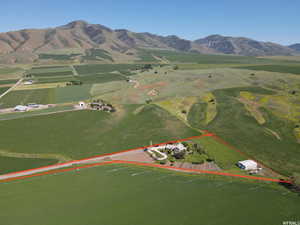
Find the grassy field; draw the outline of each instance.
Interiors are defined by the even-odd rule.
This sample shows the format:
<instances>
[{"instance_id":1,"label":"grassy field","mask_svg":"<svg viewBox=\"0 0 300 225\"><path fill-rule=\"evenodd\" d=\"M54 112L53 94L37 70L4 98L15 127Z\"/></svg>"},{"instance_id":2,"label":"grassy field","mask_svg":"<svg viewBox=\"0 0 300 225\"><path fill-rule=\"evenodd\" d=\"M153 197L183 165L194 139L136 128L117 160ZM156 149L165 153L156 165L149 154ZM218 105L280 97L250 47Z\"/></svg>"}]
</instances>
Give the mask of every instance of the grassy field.
<instances>
[{"instance_id":1,"label":"grassy field","mask_svg":"<svg viewBox=\"0 0 300 225\"><path fill-rule=\"evenodd\" d=\"M8 80L0 80L0 85L7 84L14 84L19 80L14 79L10 79Z\"/></svg>"},{"instance_id":2,"label":"grassy field","mask_svg":"<svg viewBox=\"0 0 300 225\"><path fill-rule=\"evenodd\" d=\"M59 72L53 72L49 73L51 72L37 73L33 74L35 78L36 77L38 78L41 77L58 77L63 76L61 77L68 76L73 76L73 75L72 71L61 71Z\"/></svg>"},{"instance_id":3,"label":"grassy field","mask_svg":"<svg viewBox=\"0 0 300 225\"><path fill-rule=\"evenodd\" d=\"M3 174L18 171L29 169L36 168L43 166L54 164L58 161L57 160L51 159L45 159L25 158L20 158L6 157L0 156L0 174Z\"/></svg>"},{"instance_id":4,"label":"grassy field","mask_svg":"<svg viewBox=\"0 0 300 225\"><path fill-rule=\"evenodd\" d=\"M86 55L82 57L82 59L89 60L100 60L100 61L104 59L108 60L112 62L114 61L112 57L111 58L110 53L102 49L90 49L86 50Z\"/></svg>"},{"instance_id":5,"label":"grassy field","mask_svg":"<svg viewBox=\"0 0 300 225\"><path fill-rule=\"evenodd\" d=\"M45 115L49 114L63 111L70 110L74 109L72 105L59 105L61 106L52 107L45 109L37 110L33 111L29 111L20 113L12 113L0 114L0 121L3 120L9 120L23 118L32 117L34 116Z\"/></svg>"},{"instance_id":6,"label":"grassy field","mask_svg":"<svg viewBox=\"0 0 300 225\"><path fill-rule=\"evenodd\" d=\"M18 68L10 67L2 67L4 68L0 68L0 75L11 74L16 72L22 69Z\"/></svg>"},{"instance_id":7,"label":"grassy field","mask_svg":"<svg viewBox=\"0 0 300 225\"><path fill-rule=\"evenodd\" d=\"M143 225L178 225L187 224L191 225L206 224L229 224L233 225L248 224L264 225L269 224L280 224L284 221L293 220L299 220L300 205L298 196L283 189L274 189L263 184L255 183L241 183L235 179L231 181L214 179L200 175L195 176L178 174L174 172L146 168L111 165L81 170L67 173L27 179L20 182L13 182L5 184L0 184L1 211L0 218L3 224L8 225L20 224L25 225L39 224L50 225L58 224L71 225L93 224L126 225L138 224ZM244 222L251 214L251 223Z\"/></svg>"},{"instance_id":8,"label":"grassy field","mask_svg":"<svg viewBox=\"0 0 300 225\"><path fill-rule=\"evenodd\" d=\"M12 152L37 153L53 153L62 154L75 159L123 150L148 145L152 141L155 143L198 135L199 133L187 127L180 121L159 107L151 105L130 105L122 107L118 107L117 112L111 114L97 111L77 111L25 118L12 120L0 121L0 130L1 136L0 149L4 149ZM17 136L19 141L14 141ZM24 132L24 130L30 130L30 132Z\"/></svg>"},{"instance_id":9,"label":"grassy field","mask_svg":"<svg viewBox=\"0 0 300 225\"><path fill-rule=\"evenodd\" d=\"M155 56L154 58L152 54L150 54L152 53L148 51L143 49L139 49L137 53L137 55L139 58L140 59L135 62L155 62L155 63L159 62L157 58L156 60Z\"/></svg>"},{"instance_id":10,"label":"grassy field","mask_svg":"<svg viewBox=\"0 0 300 225\"><path fill-rule=\"evenodd\" d=\"M252 70L268 71L272 72L287 73L296 74L300 74L300 65L296 65L292 64L293 65L265 65L249 66L239 67L237 68Z\"/></svg>"},{"instance_id":11,"label":"grassy field","mask_svg":"<svg viewBox=\"0 0 300 225\"><path fill-rule=\"evenodd\" d=\"M71 71L71 68L68 66L43 66L39 67L32 67L32 69L28 71L28 73L33 74L45 73L49 73L62 72Z\"/></svg>"},{"instance_id":12,"label":"grassy field","mask_svg":"<svg viewBox=\"0 0 300 225\"><path fill-rule=\"evenodd\" d=\"M79 54L39 54L39 59L45 59L60 60L72 60L73 58L73 57L81 55Z\"/></svg>"},{"instance_id":13,"label":"grassy field","mask_svg":"<svg viewBox=\"0 0 300 225\"><path fill-rule=\"evenodd\" d=\"M274 169L285 175L290 175L294 172L300 172L300 159L299 144L297 143L293 133L294 125L290 122L277 117L267 109L262 109L267 122L263 125L258 124L254 117L250 116L243 105L234 97L238 96L240 91L247 91L255 93L268 94L273 94L270 91L258 88L234 88L213 91L218 103L217 105L218 113L216 118L207 126L203 127L215 133L239 149L249 154L268 165ZM280 136L280 139L266 131L266 128L276 133Z\"/></svg>"},{"instance_id":14,"label":"grassy field","mask_svg":"<svg viewBox=\"0 0 300 225\"><path fill-rule=\"evenodd\" d=\"M34 78L35 83L40 84L52 83L69 82L73 80L78 80L75 77L71 76L63 76L61 77L38 77Z\"/></svg>"},{"instance_id":15,"label":"grassy field","mask_svg":"<svg viewBox=\"0 0 300 225\"><path fill-rule=\"evenodd\" d=\"M91 86L92 85L87 84L83 84L85 85L70 86L58 88L55 89L55 102L58 103L77 102L77 101L86 100L90 98L91 98L90 92Z\"/></svg>"},{"instance_id":16,"label":"grassy field","mask_svg":"<svg viewBox=\"0 0 300 225\"><path fill-rule=\"evenodd\" d=\"M149 54L157 56L166 59L171 62L191 63L208 64L253 64L272 63L273 61L274 60L252 57L244 56L222 55L212 55L193 53L186 53L174 51L164 50L143 50L145 51Z\"/></svg>"},{"instance_id":17,"label":"grassy field","mask_svg":"<svg viewBox=\"0 0 300 225\"><path fill-rule=\"evenodd\" d=\"M0 87L0 95L9 89L9 87ZM1 98L0 100L0 108L1 106Z\"/></svg>"},{"instance_id":18,"label":"grassy field","mask_svg":"<svg viewBox=\"0 0 300 225\"><path fill-rule=\"evenodd\" d=\"M12 91L10 92L2 98L0 100L0 104L2 108L6 108L13 107L19 104L35 103L40 104L46 104L55 103L55 89L47 88L43 89L39 89L25 90Z\"/></svg>"},{"instance_id":19,"label":"grassy field","mask_svg":"<svg viewBox=\"0 0 300 225\"><path fill-rule=\"evenodd\" d=\"M188 114L187 118L190 125L196 128L200 128L204 126L205 126L206 118L207 103L201 102L193 104L193 105L188 113Z\"/></svg>"},{"instance_id":20,"label":"grassy field","mask_svg":"<svg viewBox=\"0 0 300 225\"><path fill-rule=\"evenodd\" d=\"M240 170L236 165L237 162L241 160L245 160L247 158L241 154L218 142L214 139L211 137L204 137L202 138L193 140L193 142L200 143L202 147L203 146L206 151L208 156L212 159L214 159L217 165L222 169L227 170L231 170L231 171L235 170L236 172L240 172Z\"/></svg>"},{"instance_id":21,"label":"grassy field","mask_svg":"<svg viewBox=\"0 0 300 225\"><path fill-rule=\"evenodd\" d=\"M126 72L140 68L140 65L138 64L89 64L85 65L78 65L74 66L79 75L92 75L100 73L108 73L112 72L117 71L121 73Z\"/></svg>"},{"instance_id":22,"label":"grassy field","mask_svg":"<svg viewBox=\"0 0 300 225\"><path fill-rule=\"evenodd\" d=\"M82 76L78 77L80 81L81 81L86 84L103 83L114 81L122 80L126 80L126 77L123 76L119 74L115 73L108 73L104 74L100 74L90 75Z\"/></svg>"}]
</instances>

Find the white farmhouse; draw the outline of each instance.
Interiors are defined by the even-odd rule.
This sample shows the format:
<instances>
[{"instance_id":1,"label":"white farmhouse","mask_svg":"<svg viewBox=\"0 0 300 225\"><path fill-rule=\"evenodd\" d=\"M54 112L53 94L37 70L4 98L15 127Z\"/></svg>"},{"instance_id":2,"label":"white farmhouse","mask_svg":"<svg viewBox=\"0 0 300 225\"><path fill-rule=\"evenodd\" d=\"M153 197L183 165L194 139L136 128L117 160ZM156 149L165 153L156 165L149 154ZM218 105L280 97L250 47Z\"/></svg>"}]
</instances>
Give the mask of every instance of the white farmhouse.
<instances>
[{"instance_id":1,"label":"white farmhouse","mask_svg":"<svg viewBox=\"0 0 300 225\"><path fill-rule=\"evenodd\" d=\"M246 160L242 161L239 161L237 164L238 167L244 170L258 170L258 166L257 162L256 162L252 160Z\"/></svg>"}]
</instances>

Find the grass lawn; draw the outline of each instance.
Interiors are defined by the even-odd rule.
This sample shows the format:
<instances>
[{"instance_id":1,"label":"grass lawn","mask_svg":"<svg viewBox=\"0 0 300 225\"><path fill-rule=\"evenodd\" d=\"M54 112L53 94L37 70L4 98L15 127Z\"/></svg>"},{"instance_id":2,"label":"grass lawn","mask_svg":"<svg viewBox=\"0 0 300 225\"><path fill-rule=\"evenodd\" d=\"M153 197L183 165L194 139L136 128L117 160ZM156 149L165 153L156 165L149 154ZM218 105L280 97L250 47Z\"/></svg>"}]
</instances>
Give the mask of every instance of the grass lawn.
<instances>
[{"instance_id":1,"label":"grass lawn","mask_svg":"<svg viewBox=\"0 0 300 225\"><path fill-rule=\"evenodd\" d=\"M54 164L58 161L57 160L51 159L45 159L25 158L20 158L6 157L0 156L0 174L3 174L18 171L25 170L29 169L36 168L43 166Z\"/></svg>"},{"instance_id":2,"label":"grass lawn","mask_svg":"<svg viewBox=\"0 0 300 225\"><path fill-rule=\"evenodd\" d=\"M147 105L141 109L141 105L128 105L111 114L110 113L95 111L78 111L61 113L10 120L0 121L0 130L1 136L0 149L3 149L14 152L29 153L54 153L61 154L76 159L138 147L149 145L150 141L157 143L198 135L199 133L187 127L180 121L161 108L153 105ZM18 136L18 141L14 140Z\"/></svg>"},{"instance_id":3,"label":"grass lawn","mask_svg":"<svg viewBox=\"0 0 300 225\"><path fill-rule=\"evenodd\" d=\"M210 158L214 159L217 165L221 168L227 170L237 169L240 171L235 165L238 161L247 159L243 155L233 150L221 143L220 143L211 137L206 137L202 138L193 140L193 142L200 143L204 148L206 150L207 154Z\"/></svg>"},{"instance_id":4,"label":"grass lawn","mask_svg":"<svg viewBox=\"0 0 300 225\"><path fill-rule=\"evenodd\" d=\"M47 88L43 89L36 89L26 90L12 91L10 92L2 98L1 97L0 102L1 108L6 108L13 107L19 104L35 103L40 104L46 104L55 103L55 89L50 88Z\"/></svg>"},{"instance_id":5,"label":"grass lawn","mask_svg":"<svg viewBox=\"0 0 300 225\"><path fill-rule=\"evenodd\" d=\"M242 151L247 153L279 172L285 175L290 175L294 172L300 172L300 145L297 143L293 133L294 126L291 122L283 120L277 117L267 109L262 109L265 118L267 122L263 125L258 124L254 117L249 114L242 103L239 102L236 98L239 94L240 91L247 91L255 93L270 94L273 92L258 88L233 88L229 89L217 90L213 92L217 99L217 107L218 113L215 119L205 127L202 127L215 133ZM280 139L266 131L266 128L270 129L280 135Z\"/></svg>"},{"instance_id":6,"label":"grass lawn","mask_svg":"<svg viewBox=\"0 0 300 225\"><path fill-rule=\"evenodd\" d=\"M0 184L0 218L3 224L8 225L20 224L25 225L41 224L46 225L54 225L58 224L71 225L81 225L86 224L101 225L105 224L114 225L130 225L134 224L145 225L178 225L187 224L191 225L208 224L229 224L233 225L250 224L260 225L273 224L280 224L284 221L293 220L299 221L300 202L298 196L283 189L274 189L264 184L256 183L245 183L233 179L230 183L228 179L221 180L209 178L205 175L184 175L169 171L155 169L114 165L110 165L65 173L27 179L19 182L13 182L5 184ZM245 222L251 214L251 222Z\"/></svg>"}]
</instances>

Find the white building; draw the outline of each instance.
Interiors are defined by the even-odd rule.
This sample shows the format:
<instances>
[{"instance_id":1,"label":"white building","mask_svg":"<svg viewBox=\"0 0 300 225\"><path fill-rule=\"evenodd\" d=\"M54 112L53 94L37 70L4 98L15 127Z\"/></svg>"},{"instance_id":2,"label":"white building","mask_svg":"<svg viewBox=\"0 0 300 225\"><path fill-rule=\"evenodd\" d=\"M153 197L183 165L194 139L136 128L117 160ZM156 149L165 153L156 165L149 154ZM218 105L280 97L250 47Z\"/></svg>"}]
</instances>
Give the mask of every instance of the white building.
<instances>
[{"instance_id":1,"label":"white building","mask_svg":"<svg viewBox=\"0 0 300 225\"><path fill-rule=\"evenodd\" d=\"M26 82L25 80L24 85L32 85L33 83L33 81L31 80L27 81Z\"/></svg>"},{"instance_id":2,"label":"white building","mask_svg":"<svg viewBox=\"0 0 300 225\"><path fill-rule=\"evenodd\" d=\"M87 108L87 104L85 102L81 101L79 103L79 107L84 109Z\"/></svg>"},{"instance_id":3,"label":"white building","mask_svg":"<svg viewBox=\"0 0 300 225\"><path fill-rule=\"evenodd\" d=\"M238 167L244 170L258 170L258 166L257 162L256 162L252 160L246 160L242 161L239 161L237 164Z\"/></svg>"},{"instance_id":4,"label":"white building","mask_svg":"<svg viewBox=\"0 0 300 225\"><path fill-rule=\"evenodd\" d=\"M26 106L21 105L17 105L14 109L14 111L23 112L27 111L28 109L28 107Z\"/></svg>"}]
</instances>

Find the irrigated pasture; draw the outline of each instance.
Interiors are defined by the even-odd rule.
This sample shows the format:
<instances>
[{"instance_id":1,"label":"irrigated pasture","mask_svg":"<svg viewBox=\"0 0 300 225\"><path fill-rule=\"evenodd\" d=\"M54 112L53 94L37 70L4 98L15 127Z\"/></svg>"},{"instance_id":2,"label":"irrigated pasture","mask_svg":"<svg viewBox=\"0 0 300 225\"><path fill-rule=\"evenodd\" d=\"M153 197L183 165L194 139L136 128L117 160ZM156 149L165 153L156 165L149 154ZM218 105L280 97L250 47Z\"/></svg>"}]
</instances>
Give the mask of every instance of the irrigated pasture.
<instances>
[{"instance_id":1,"label":"irrigated pasture","mask_svg":"<svg viewBox=\"0 0 300 225\"><path fill-rule=\"evenodd\" d=\"M213 179L205 175L184 175L169 171L155 169L117 165L103 166L65 173L27 179L20 182L13 182L5 184L0 184L0 200L1 222L6 225L20 224L25 225L39 224L48 225L57 224L58 220L60 224L69 225L93 224L126 225L138 224L143 225L178 225L187 224L191 225L206 224L229 224L233 225L250 224L260 225L273 224L278 224L288 220L299 220L300 203L297 195L279 187L276 189L265 184L242 182L230 179ZM251 214L251 223L244 222Z\"/></svg>"},{"instance_id":2,"label":"irrigated pasture","mask_svg":"<svg viewBox=\"0 0 300 225\"><path fill-rule=\"evenodd\" d=\"M129 105L123 107L119 106L116 113L110 113L95 111L77 111L10 120L0 121L0 130L1 136L0 149L4 149L11 152L30 153L54 153L61 154L76 159L133 148L149 145L150 141L157 143L198 135L199 133L189 128L176 118L164 110L154 105ZM17 136L18 141L14 141Z\"/></svg>"}]
</instances>

